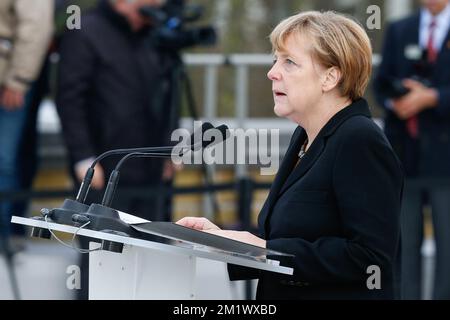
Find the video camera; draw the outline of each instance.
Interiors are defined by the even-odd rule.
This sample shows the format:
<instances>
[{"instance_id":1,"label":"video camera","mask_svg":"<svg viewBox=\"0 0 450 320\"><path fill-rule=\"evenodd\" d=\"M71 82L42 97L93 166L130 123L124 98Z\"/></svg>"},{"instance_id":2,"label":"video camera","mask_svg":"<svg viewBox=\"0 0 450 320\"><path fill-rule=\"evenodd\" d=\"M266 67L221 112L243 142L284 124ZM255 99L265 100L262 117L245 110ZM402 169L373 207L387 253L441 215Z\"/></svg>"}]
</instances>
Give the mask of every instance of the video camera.
<instances>
[{"instance_id":1,"label":"video camera","mask_svg":"<svg viewBox=\"0 0 450 320\"><path fill-rule=\"evenodd\" d=\"M177 51L189 47L197 45L212 45L216 43L216 33L214 28L210 26L190 28L185 28L185 23L197 21L203 14L203 7L199 5L186 5L184 0L169 0L161 7L147 6L140 8L140 14L152 20L155 26L152 30L151 35L151 40L155 47L173 51Z\"/></svg>"},{"instance_id":2,"label":"video camera","mask_svg":"<svg viewBox=\"0 0 450 320\"><path fill-rule=\"evenodd\" d=\"M386 76L378 79L378 86L380 91L387 97L392 99L396 99L401 97L407 94L410 90L403 86L403 80L395 77L390 76ZM411 79L421 83L427 87L431 87L431 81L430 81L433 70L433 64L429 63L427 59L427 50L423 50L420 59L414 62L413 67L414 72L411 76L407 77Z\"/></svg>"}]
</instances>

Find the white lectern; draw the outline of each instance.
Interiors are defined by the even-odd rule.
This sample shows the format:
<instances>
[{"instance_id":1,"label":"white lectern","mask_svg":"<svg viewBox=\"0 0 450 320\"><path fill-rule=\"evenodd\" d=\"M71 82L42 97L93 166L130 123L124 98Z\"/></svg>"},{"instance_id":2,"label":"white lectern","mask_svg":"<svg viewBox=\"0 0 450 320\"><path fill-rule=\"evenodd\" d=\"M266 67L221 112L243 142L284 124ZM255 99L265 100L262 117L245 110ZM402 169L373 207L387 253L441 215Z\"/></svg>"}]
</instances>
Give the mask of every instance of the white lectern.
<instances>
[{"instance_id":1,"label":"white lectern","mask_svg":"<svg viewBox=\"0 0 450 320\"><path fill-rule=\"evenodd\" d=\"M122 253L101 250L89 252L89 299L177 299L184 300L196 298L196 289L194 285L196 274L196 258L201 258L224 262L278 273L292 275L294 269L279 265L278 261L269 259L265 256L228 251L183 240L177 240L172 237L166 237L160 233L155 233L155 240L144 239L91 230L63 224L13 216L11 222L29 226L34 228L49 229L93 238L99 242L90 242L90 249L98 249L106 242L123 245Z\"/></svg>"}]
</instances>

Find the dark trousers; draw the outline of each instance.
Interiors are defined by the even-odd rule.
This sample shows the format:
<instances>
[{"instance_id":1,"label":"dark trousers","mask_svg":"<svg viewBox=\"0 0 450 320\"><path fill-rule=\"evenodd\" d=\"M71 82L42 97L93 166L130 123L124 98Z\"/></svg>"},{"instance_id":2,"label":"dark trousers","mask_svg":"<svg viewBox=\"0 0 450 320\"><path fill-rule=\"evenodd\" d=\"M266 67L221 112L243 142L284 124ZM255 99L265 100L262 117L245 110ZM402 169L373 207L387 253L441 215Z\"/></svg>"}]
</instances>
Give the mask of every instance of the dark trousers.
<instances>
[{"instance_id":1,"label":"dark trousers","mask_svg":"<svg viewBox=\"0 0 450 320\"><path fill-rule=\"evenodd\" d=\"M423 239L423 219L424 191L417 188L410 188L406 187L402 204L401 223L402 242L401 273L402 282L401 287L401 295L403 299L421 299L422 270L421 250ZM433 299L450 299L450 187L433 187L426 193L432 212L432 219L436 249Z\"/></svg>"}]
</instances>

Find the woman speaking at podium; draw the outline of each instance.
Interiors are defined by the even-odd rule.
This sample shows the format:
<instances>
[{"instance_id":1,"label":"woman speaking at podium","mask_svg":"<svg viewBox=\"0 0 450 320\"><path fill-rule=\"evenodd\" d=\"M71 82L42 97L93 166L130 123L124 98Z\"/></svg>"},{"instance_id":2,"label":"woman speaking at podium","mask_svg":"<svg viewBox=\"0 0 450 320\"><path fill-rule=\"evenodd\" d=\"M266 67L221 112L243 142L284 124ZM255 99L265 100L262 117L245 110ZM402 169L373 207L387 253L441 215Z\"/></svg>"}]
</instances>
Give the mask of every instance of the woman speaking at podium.
<instances>
[{"instance_id":1,"label":"woman speaking at podium","mask_svg":"<svg viewBox=\"0 0 450 320\"><path fill-rule=\"evenodd\" d=\"M401 165L380 128L373 122L367 102L362 98L370 78L372 53L370 41L364 29L352 19L333 12L304 12L285 19L270 34L275 62L267 75L272 82L275 113L298 124L258 219L259 237L244 231L222 230L205 218L186 217L180 220L179 224L266 248L295 255L291 262L295 274L289 276L229 265L230 280L259 279L256 299L394 299L394 273L400 245L399 241L400 231L399 220L403 179Z\"/></svg>"}]
</instances>

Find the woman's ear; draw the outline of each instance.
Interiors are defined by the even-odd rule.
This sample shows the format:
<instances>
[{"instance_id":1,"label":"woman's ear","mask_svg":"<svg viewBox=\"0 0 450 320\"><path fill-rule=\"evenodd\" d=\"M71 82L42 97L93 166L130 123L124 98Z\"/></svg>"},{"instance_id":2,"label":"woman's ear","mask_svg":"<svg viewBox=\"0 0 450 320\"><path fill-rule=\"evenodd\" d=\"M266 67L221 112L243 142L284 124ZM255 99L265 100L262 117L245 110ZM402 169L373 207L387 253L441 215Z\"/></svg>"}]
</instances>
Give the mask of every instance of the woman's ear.
<instances>
[{"instance_id":1,"label":"woman's ear","mask_svg":"<svg viewBox=\"0 0 450 320\"><path fill-rule=\"evenodd\" d=\"M324 92L328 92L332 90L337 87L340 81L342 76L341 72L338 68L333 66L325 71L324 80L322 86L323 93Z\"/></svg>"}]
</instances>

